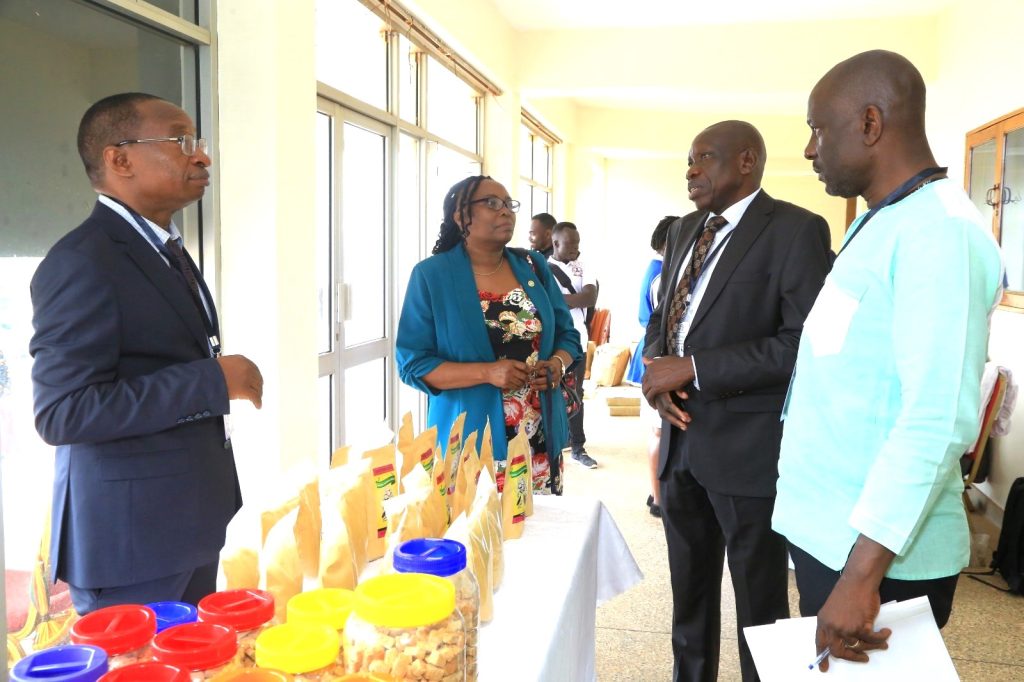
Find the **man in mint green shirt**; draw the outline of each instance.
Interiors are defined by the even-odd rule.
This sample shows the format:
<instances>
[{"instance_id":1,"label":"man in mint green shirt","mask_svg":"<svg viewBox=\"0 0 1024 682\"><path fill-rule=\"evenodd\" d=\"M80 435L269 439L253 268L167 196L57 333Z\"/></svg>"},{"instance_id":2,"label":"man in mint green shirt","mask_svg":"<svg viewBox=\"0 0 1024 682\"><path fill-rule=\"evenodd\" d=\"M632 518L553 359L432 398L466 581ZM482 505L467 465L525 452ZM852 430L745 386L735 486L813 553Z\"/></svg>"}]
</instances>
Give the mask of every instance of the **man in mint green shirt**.
<instances>
[{"instance_id":1,"label":"man in mint green shirt","mask_svg":"<svg viewBox=\"0 0 1024 682\"><path fill-rule=\"evenodd\" d=\"M887 647L888 629L875 633L873 624L881 602L927 595L940 628L948 619L959 572L968 562L968 527L961 499L963 485L957 461L977 436L981 377L987 349L989 316L999 298L1002 267L998 246L971 202L936 163L924 133L925 86L919 71L901 55L878 50L859 54L835 66L817 83L807 103L811 138L804 152L829 194L845 197L863 196L870 210L852 223L837 260L805 323L786 411L773 528L788 539L795 567L802 616L818 615L817 649L848 660L867 661L865 651Z\"/></svg>"}]
</instances>

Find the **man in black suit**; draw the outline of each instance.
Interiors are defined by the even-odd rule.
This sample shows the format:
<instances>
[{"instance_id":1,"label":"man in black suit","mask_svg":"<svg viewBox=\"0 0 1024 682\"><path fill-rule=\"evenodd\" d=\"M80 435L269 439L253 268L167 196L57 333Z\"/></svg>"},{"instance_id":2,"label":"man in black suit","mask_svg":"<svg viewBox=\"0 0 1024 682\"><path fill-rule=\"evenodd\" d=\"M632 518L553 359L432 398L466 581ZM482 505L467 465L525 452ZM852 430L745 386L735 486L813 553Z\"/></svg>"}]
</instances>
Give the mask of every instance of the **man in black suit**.
<instances>
[{"instance_id":1,"label":"man in black suit","mask_svg":"<svg viewBox=\"0 0 1024 682\"><path fill-rule=\"evenodd\" d=\"M76 610L82 614L113 604L176 600L194 603L215 589L218 556L227 524L242 503L232 449L224 422L232 398L248 399L260 408L263 381L257 366L242 355L219 356L217 309L198 269L183 248L172 214L201 198L209 181L207 148L186 112L168 101L142 93L124 93L99 100L82 117L77 144L93 189L100 195L91 216L57 242L38 267L31 284L35 331L31 341L36 427L45 441L57 446L52 515L51 559L55 575L68 583Z\"/></svg>"},{"instance_id":2,"label":"man in black suit","mask_svg":"<svg viewBox=\"0 0 1024 682\"><path fill-rule=\"evenodd\" d=\"M745 682L759 679L741 628L788 617L786 544L771 528L782 426L779 419L804 320L827 274L830 239L826 220L797 206L773 199L759 188L766 160L763 138L750 123L727 120L704 129L693 141L688 158L687 188L698 210L680 219L670 227L659 301L647 328L644 355L650 360L643 381L643 394L664 418L658 472L674 600L673 621L674 680L709 681L717 680L721 622L720 606L723 559L727 550L736 601L741 668Z\"/></svg>"}]
</instances>

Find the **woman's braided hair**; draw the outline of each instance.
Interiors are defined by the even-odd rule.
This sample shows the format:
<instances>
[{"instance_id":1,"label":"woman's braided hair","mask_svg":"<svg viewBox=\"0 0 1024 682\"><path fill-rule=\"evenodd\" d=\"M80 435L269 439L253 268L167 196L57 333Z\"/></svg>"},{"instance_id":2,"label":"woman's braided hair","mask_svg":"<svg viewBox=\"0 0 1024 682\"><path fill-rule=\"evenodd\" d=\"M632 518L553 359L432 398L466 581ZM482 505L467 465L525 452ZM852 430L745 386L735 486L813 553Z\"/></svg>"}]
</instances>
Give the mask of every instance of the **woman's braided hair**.
<instances>
[{"instance_id":1,"label":"woman's braided hair","mask_svg":"<svg viewBox=\"0 0 1024 682\"><path fill-rule=\"evenodd\" d=\"M492 178L480 175L468 177L458 182L449 189L445 196L443 207L444 220L441 224L439 234L432 251L434 255L448 251L465 239L471 220L470 212L468 203L482 181ZM456 221L456 211L463 224L461 228Z\"/></svg>"}]
</instances>

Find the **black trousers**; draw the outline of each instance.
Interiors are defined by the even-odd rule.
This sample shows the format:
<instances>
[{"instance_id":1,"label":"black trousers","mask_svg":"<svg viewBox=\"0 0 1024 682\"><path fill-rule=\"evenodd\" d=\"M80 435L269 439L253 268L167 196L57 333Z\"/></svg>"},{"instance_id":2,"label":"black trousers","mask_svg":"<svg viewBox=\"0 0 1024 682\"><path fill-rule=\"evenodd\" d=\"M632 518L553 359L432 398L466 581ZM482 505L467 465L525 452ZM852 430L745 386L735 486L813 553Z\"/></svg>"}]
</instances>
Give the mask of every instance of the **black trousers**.
<instances>
[{"instance_id":1,"label":"black trousers","mask_svg":"<svg viewBox=\"0 0 1024 682\"><path fill-rule=\"evenodd\" d=\"M673 599L672 641L674 660L673 681L715 682L718 676L721 628L721 588L724 558L727 553L735 597L741 670L744 682L752 682L759 679L742 630L746 626L767 624L788 616L788 572L785 539L770 529L774 498L741 497L718 494L703 487L679 461L683 459L676 454L661 480L661 505L668 549Z\"/></svg>"},{"instance_id":2,"label":"black trousers","mask_svg":"<svg viewBox=\"0 0 1024 682\"><path fill-rule=\"evenodd\" d=\"M927 596L938 627L942 628L948 622L959 574L946 577L926 580L902 580L883 578L879 590L881 603L911 599L921 596ZM828 567L800 548L790 543L789 548L795 569L797 585L800 597L799 602L801 616L816 616L824 604L838 580L841 573Z\"/></svg>"},{"instance_id":3,"label":"black trousers","mask_svg":"<svg viewBox=\"0 0 1024 682\"><path fill-rule=\"evenodd\" d=\"M584 431L584 405L581 400L580 407L577 413L568 420L569 424L570 444L573 453L583 449L586 442L586 437Z\"/></svg>"},{"instance_id":4,"label":"black trousers","mask_svg":"<svg viewBox=\"0 0 1024 682\"><path fill-rule=\"evenodd\" d=\"M199 600L216 591L216 581L219 561L187 571L136 584L96 589L82 588L69 584L70 592L75 609L81 616L98 609L119 604L146 604L159 601L179 601L197 605Z\"/></svg>"}]
</instances>

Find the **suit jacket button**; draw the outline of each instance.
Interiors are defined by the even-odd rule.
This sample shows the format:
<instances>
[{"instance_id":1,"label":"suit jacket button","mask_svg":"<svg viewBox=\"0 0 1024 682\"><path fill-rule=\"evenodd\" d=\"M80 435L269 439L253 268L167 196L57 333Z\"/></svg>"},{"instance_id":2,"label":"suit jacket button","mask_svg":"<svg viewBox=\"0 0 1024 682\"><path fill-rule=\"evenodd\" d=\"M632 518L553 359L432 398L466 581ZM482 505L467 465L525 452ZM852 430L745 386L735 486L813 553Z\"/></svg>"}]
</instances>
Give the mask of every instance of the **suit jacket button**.
<instances>
[{"instance_id":1,"label":"suit jacket button","mask_svg":"<svg viewBox=\"0 0 1024 682\"><path fill-rule=\"evenodd\" d=\"M202 416L205 417L209 417L211 416L211 412L209 410L205 410L202 412Z\"/></svg>"},{"instance_id":2,"label":"suit jacket button","mask_svg":"<svg viewBox=\"0 0 1024 682\"><path fill-rule=\"evenodd\" d=\"M185 421L190 423L194 421L194 417L190 415L185 418Z\"/></svg>"},{"instance_id":3,"label":"suit jacket button","mask_svg":"<svg viewBox=\"0 0 1024 682\"><path fill-rule=\"evenodd\" d=\"M223 447L226 451L227 450L231 448L231 443L230 439L224 440Z\"/></svg>"},{"instance_id":4,"label":"suit jacket button","mask_svg":"<svg viewBox=\"0 0 1024 682\"><path fill-rule=\"evenodd\" d=\"M185 423L185 419L183 418L178 418L177 421L178 424L181 424Z\"/></svg>"}]
</instances>

